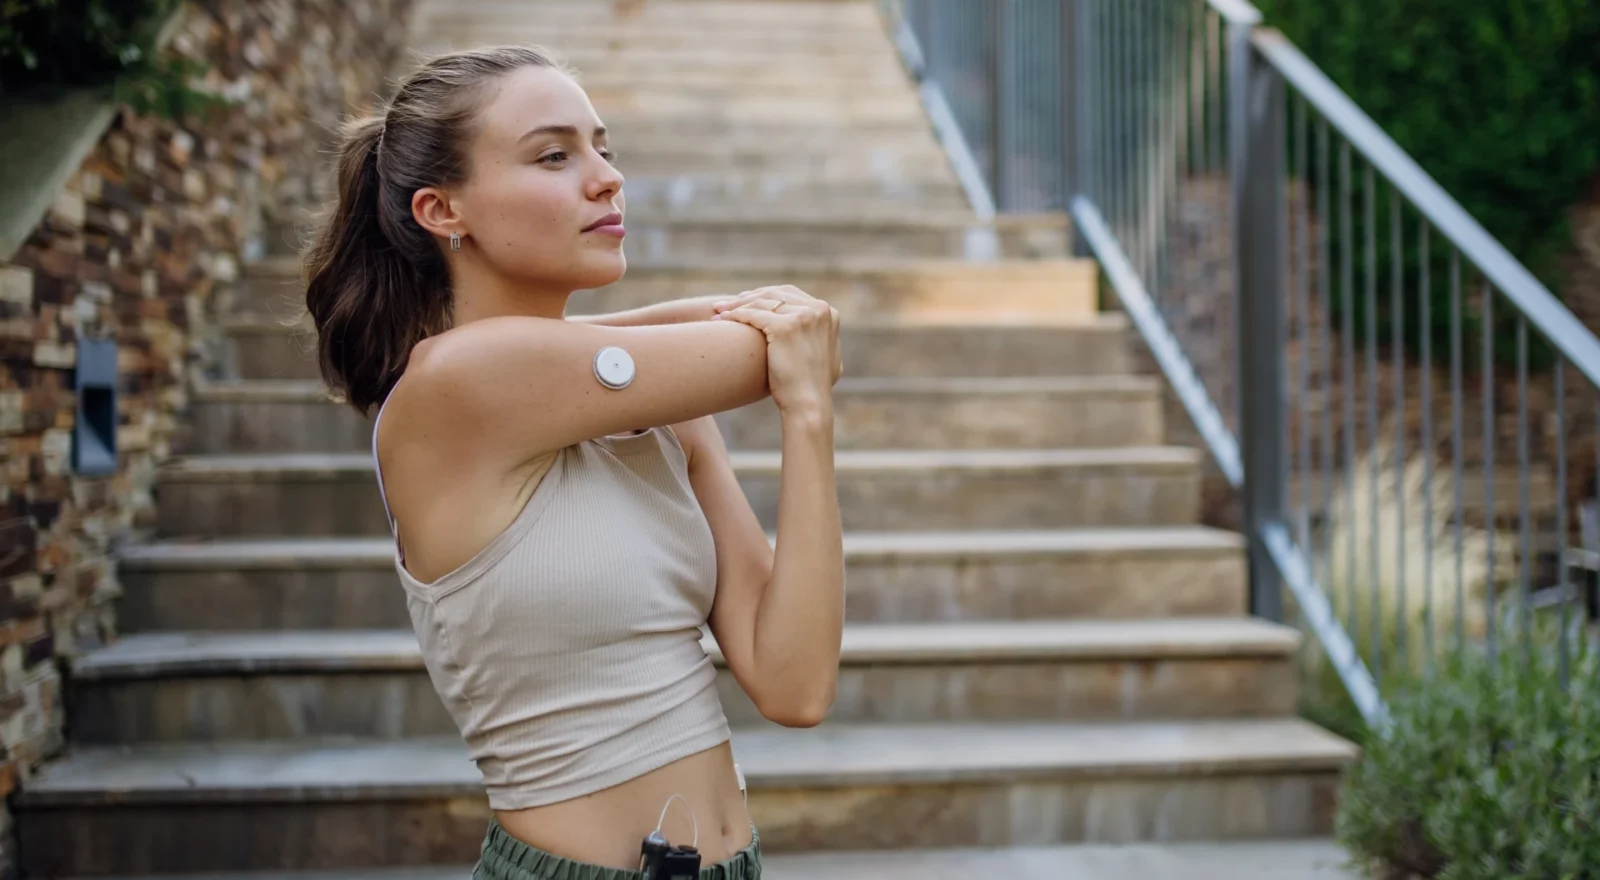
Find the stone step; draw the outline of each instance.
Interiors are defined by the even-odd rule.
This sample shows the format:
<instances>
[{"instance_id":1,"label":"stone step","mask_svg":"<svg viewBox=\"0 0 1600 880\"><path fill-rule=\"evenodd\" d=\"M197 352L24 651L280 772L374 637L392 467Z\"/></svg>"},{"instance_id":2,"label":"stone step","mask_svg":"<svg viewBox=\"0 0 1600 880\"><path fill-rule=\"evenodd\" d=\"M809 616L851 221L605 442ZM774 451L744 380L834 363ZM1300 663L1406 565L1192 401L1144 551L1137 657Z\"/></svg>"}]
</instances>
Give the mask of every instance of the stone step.
<instances>
[{"instance_id":1,"label":"stone step","mask_svg":"<svg viewBox=\"0 0 1600 880\"><path fill-rule=\"evenodd\" d=\"M949 159L926 126L884 128L880 133L857 130L843 131L820 127L739 124L718 126L698 132L670 123L621 122L612 127L612 144L618 153L618 167L625 179L624 192L631 199L634 178L694 174L706 176L771 174L804 175L823 184L866 178L901 185L950 186L959 185ZM836 207L842 213L859 210L853 202ZM784 144L784 149L774 149L773 143Z\"/></svg>"},{"instance_id":2,"label":"stone step","mask_svg":"<svg viewBox=\"0 0 1600 880\"><path fill-rule=\"evenodd\" d=\"M604 288L574 293L568 311L577 314L617 311L679 298L738 292L772 284L792 284L830 303L846 322L889 319L930 323L993 323L1002 321L1083 318L1098 314L1098 268L1092 260L1061 260L974 262L958 260L868 261L797 259L739 260L632 266L621 280ZM231 303L233 310L290 316L304 312L304 290L297 258L277 258L248 265Z\"/></svg>"},{"instance_id":3,"label":"stone step","mask_svg":"<svg viewBox=\"0 0 1600 880\"><path fill-rule=\"evenodd\" d=\"M769 24L708 21L640 22L613 20L609 22L545 22L537 12L511 10L503 14L485 14L463 9L446 17L428 18L426 43L427 48L458 48L502 44L546 45L560 58L570 51L597 50L623 52L638 49L705 53L705 44L738 45L741 52L760 52L775 58L794 57L806 59L893 55L890 39L883 27L834 28L823 30Z\"/></svg>"},{"instance_id":4,"label":"stone step","mask_svg":"<svg viewBox=\"0 0 1600 880\"><path fill-rule=\"evenodd\" d=\"M723 260L714 265L686 262L631 269L623 279L605 288L574 294L568 310L585 313L621 310L681 297L741 291L772 284L792 284L830 303L846 321L889 318L930 322L984 323L1010 319L1084 317L1098 313L1098 268L1092 260L1020 260L989 262L954 260L885 261L811 260Z\"/></svg>"},{"instance_id":5,"label":"stone step","mask_svg":"<svg viewBox=\"0 0 1600 880\"><path fill-rule=\"evenodd\" d=\"M927 118L896 117L853 121L775 118L770 116L751 118L723 117L700 119L612 111L603 120L626 170L659 150L698 151L722 157L728 148L758 148L772 159L787 157L807 160L806 167L824 167L829 159L882 155L887 151L904 151L903 155L921 155L949 163L936 132ZM811 78L815 72L807 70L784 75ZM920 168L903 168L900 173L915 174Z\"/></svg>"},{"instance_id":6,"label":"stone step","mask_svg":"<svg viewBox=\"0 0 1600 880\"><path fill-rule=\"evenodd\" d=\"M862 217L769 220L725 214L700 216L684 215L654 219L628 217L624 252L631 263L642 265L712 260L731 253L746 259L843 258L890 260L919 257L933 258L1058 259L1068 256L1070 235L1065 217L1040 217L1026 223L1012 222L993 225L959 217L917 216L912 211L897 219Z\"/></svg>"},{"instance_id":7,"label":"stone step","mask_svg":"<svg viewBox=\"0 0 1600 880\"><path fill-rule=\"evenodd\" d=\"M535 14L539 22L554 27L575 23L667 24L685 21L714 25L769 25L825 32L881 27L881 19L874 4L860 0L763 0L753 3L742 0L622 0L600 4L589 0L540 0ZM470 5L426 1L418 6L417 17L424 25L450 18L463 11L473 16L518 16L530 18L528 0L474 0Z\"/></svg>"},{"instance_id":8,"label":"stone step","mask_svg":"<svg viewBox=\"0 0 1600 880\"><path fill-rule=\"evenodd\" d=\"M851 93L841 90L852 84L868 92L904 93L915 89L913 78L896 60L869 56L854 64L841 57L769 57L765 67L752 59L729 58L718 64L693 64L694 52L663 52L641 58L633 51L621 52L600 47L592 49L575 45L561 50L577 70L580 84L591 95L653 87L724 93L737 90L753 94L806 94L851 97ZM830 61L847 63L843 69L836 68Z\"/></svg>"},{"instance_id":9,"label":"stone step","mask_svg":"<svg viewBox=\"0 0 1600 880\"><path fill-rule=\"evenodd\" d=\"M634 174L624 167L628 216L663 217L716 213L741 214L755 210L772 211L791 206L813 212L837 209L861 216L875 211L886 216L911 210L943 211L970 211L970 203L952 174L919 176L880 174L825 175L806 169L787 171L730 171L726 169L674 174Z\"/></svg>"},{"instance_id":10,"label":"stone step","mask_svg":"<svg viewBox=\"0 0 1600 880\"><path fill-rule=\"evenodd\" d=\"M1127 723L981 722L898 725L825 725L811 729L756 728L735 733L733 748L750 787L749 804L766 852L777 853L940 847L1299 838L1330 833L1340 770L1355 757L1354 746L1296 718ZM478 776L458 736L391 741L305 740L80 748L43 768L16 800L22 872L41 876L464 864L475 858L490 816Z\"/></svg>"},{"instance_id":11,"label":"stone step","mask_svg":"<svg viewBox=\"0 0 1600 880\"><path fill-rule=\"evenodd\" d=\"M1190 618L1169 620L976 622L848 625L843 637L838 692L828 723L1049 720L1143 720L1292 715L1297 707L1296 630L1255 620ZM448 734L456 730L424 669L412 630L132 634L75 662L68 704L75 742L104 744L156 741L206 741L336 736L399 738ZM736 727L765 726L766 722L730 673L709 634L704 645L719 669L718 691L730 724Z\"/></svg>"},{"instance_id":12,"label":"stone step","mask_svg":"<svg viewBox=\"0 0 1600 880\"><path fill-rule=\"evenodd\" d=\"M583 79L584 89L603 121L614 114L631 115L642 109L654 109L664 95L670 95L685 107L728 102L736 106L745 102L779 103L797 108L803 118L810 118L814 106L852 107L859 104L921 108L920 95L909 77L902 75L899 82L870 81L856 84L852 92L850 82L841 80L815 80L792 74L749 81L708 74L695 78L676 76L665 82L642 76L632 77L628 81ZM894 115L891 119L915 119L909 115Z\"/></svg>"},{"instance_id":13,"label":"stone step","mask_svg":"<svg viewBox=\"0 0 1600 880\"><path fill-rule=\"evenodd\" d=\"M1120 619L1154 617L1235 616L1245 613L1243 541L1237 534L1199 527L1116 529L1099 528L1063 531L846 533L846 618L852 622L957 621L971 619ZM393 542L383 537L321 539L169 541L130 546L119 554L118 569L123 592L117 611L121 631L404 628L411 625L396 578Z\"/></svg>"},{"instance_id":14,"label":"stone step","mask_svg":"<svg viewBox=\"0 0 1600 880\"><path fill-rule=\"evenodd\" d=\"M1083 318L1073 317L968 323L880 320L847 321L841 325L840 345L847 381L860 377L904 378L1106 377L1131 375L1137 368L1132 352L1127 319L1117 313L1104 313ZM308 319L243 313L221 319L225 336L221 359L229 376L246 379L319 379L314 332Z\"/></svg>"},{"instance_id":15,"label":"stone step","mask_svg":"<svg viewBox=\"0 0 1600 880\"><path fill-rule=\"evenodd\" d=\"M722 98L675 93L668 89L641 91L612 96L604 102L595 102L596 110L609 129L612 117L657 123L673 120L685 121L703 119L713 124L777 124L818 126L846 132L859 124L902 126L927 125L926 111L913 91L888 95L868 93L851 99L796 96L781 100L752 95L732 95Z\"/></svg>"},{"instance_id":16,"label":"stone step","mask_svg":"<svg viewBox=\"0 0 1600 880\"><path fill-rule=\"evenodd\" d=\"M735 47L713 53L679 47L634 46L624 50L598 46L568 46L560 49L560 54L577 73L580 84L654 80L666 85L685 79L704 81L713 78L759 82L807 77L823 82L855 79L864 83L889 84L906 82L909 75L901 60L893 52L825 56L790 53L766 53Z\"/></svg>"},{"instance_id":17,"label":"stone step","mask_svg":"<svg viewBox=\"0 0 1600 880\"><path fill-rule=\"evenodd\" d=\"M1198 522L1201 452L1185 447L1132 446L1115 448L1019 450L847 450L836 453L837 492L843 528L854 531L1103 527L1190 524ZM388 534L388 529L369 454L356 452L197 456L170 460L157 472L157 531L164 536L292 536ZM732 466L755 515L766 529L777 528L782 455L777 450L732 452Z\"/></svg>"},{"instance_id":18,"label":"stone step","mask_svg":"<svg viewBox=\"0 0 1600 880\"><path fill-rule=\"evenodd\" d=\"M738 39L741 52L759 48L781 54L784 47L830 44L834 49L879 50L887 47L889 40L883 18L822 21L779 14L757 18L721 16L683 6L663 7L643 16L628 11L604 17L587 17L558 14L548 18L539 10L531 11L527 8L482 6L475 4L458 5L441 14L425 7L418 22L431 35L453 31L483 34L502 42L546 45L559 54L567 47L612 47L638 40L705 51L705 43L694 40Z\"/></svg>"},{"instance_id":19,"label":"stone step","mask_svg":"<svg viewBox=\"0 0 1600 880\"><path fill-rule=\"evenodd\" d=\"M1016 880L1166 880L1179 876L1191 880L1356 880L1360 876L1348 866L1350 855L1330 839L1311 838L1302 840L1159 844L1090 844L1043 846L965 847L764 855L762 876L767 880L967 880L975 876L989 875ZM356 869L348 871L253 872L204 875L206 880L458 880L471 874L473 863L441 867ZM133 877L128 880L195 880L187 875Z\"/></svg>"},{"instance_id":20,"label":"stone step","mask_svg":"<svg viewBox=\"0 0 1600 880\"><path fill-rule=\"evenodd\" d=\"M1141 376L1066 376L1042 378L842 378L834 388L835 441L840 451L902 448L926 450L949 449L974 451L997 446L1046 448L1152 444L1160 440L1163 424L1157 378ZM332 400L320 380L243 380L210 383L194 391L188 419L177 441L177 449L188 454L371 450L371 421L352 408ZM780 446L781 424L776 405L766 399L715 416L731 448L774 449Z\"/></svg>"},{"instance_id":21,"label":"stone step","mask_svg":"<svg viewBox=\"0 0 1600 880\"><path fill-rule=\"evenodd\" d=\"M542 27L549 33L560 36L569 34L573 28L604 28L611 31L640 31L670 28L682 31L696 26L709 33L756 32L779 29L789 33L819 36L840 36L883 33L883 19L870 2L830 3L749 3L677 2L626 0L620 3L590 3L591 8L578 8L572 3L539 2L531 14L527 2L473 2L469 4L419 3L417 22L428 32L450 24L474 23L499 27L518 24Z\"/></svg>"}]
</instances>

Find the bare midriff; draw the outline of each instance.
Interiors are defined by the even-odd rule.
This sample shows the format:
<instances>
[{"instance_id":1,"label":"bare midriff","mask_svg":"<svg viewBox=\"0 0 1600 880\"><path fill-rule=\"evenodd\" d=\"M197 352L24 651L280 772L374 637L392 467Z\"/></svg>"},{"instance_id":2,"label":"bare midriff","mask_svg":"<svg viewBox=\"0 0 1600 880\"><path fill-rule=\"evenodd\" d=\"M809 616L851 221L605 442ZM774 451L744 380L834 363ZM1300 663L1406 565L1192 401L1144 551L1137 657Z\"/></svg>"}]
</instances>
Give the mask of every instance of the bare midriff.
<instances>
[{"instance_id":1,"label":"bare midriff","mask_svg":"<svg viewBox=\"0 0 1600 880\"><path fill-rule=\"evenodd\" d=\"M672 802L661 825L662 835L674 845L694 844L696 824L703 866L715 865L744 849L752 842L752 825L737 779L730 744L724 744L683 758L621 784L579 798L527 809L497 812L498 821L508 834L538 849L571 860L615 868L637 870L642 839L656 828L668 801Z\"/></svg>"}]
</instances>

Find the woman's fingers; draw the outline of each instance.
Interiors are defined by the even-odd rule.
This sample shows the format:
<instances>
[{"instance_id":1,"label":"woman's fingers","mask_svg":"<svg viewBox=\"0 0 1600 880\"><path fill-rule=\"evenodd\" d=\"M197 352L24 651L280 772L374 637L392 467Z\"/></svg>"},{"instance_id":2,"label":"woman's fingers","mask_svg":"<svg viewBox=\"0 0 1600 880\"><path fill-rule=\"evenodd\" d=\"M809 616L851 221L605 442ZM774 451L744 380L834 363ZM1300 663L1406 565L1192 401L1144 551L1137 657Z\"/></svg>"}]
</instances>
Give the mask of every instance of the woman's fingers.
<instances>
[{"instance_id":1,"label":"woman's fingers","mask_svg":"<svg viewBox=\"0 0 1600 880\"><path fill-rule=\"evenodd\" d=\"M742 307L749 307L759 302L767 302L766 309L771 310L770 300L793 303L820 302L792 285L777 285L757 288L742 293L736 296L713 304L713 311L720 312Z\"/></svg>"},{"instance_id":2,"label":"woman's fingers","mask_svg":"<svg viewBox=\"0 0 1600 880\"><path fill-rule=\"evenodd\" d=\"M716 315L715 319L728 320L744 323L757 329L770 336L770 330L783 318L778 313L772 310L744 307L735 309Z\"/></svg>"},{"instance_id":3,"label":"woman's fingers","mask_svg":"<svg viewBox=\"0 0 1600 880\"><path fill-rule=\"evenodd\" d=\"M723 311L744 306L755 300L765 298L776 298L776 287L762 287L746 291L738 295L713 304L713 310L718 311Z\"/></svg>"}]
</instances>

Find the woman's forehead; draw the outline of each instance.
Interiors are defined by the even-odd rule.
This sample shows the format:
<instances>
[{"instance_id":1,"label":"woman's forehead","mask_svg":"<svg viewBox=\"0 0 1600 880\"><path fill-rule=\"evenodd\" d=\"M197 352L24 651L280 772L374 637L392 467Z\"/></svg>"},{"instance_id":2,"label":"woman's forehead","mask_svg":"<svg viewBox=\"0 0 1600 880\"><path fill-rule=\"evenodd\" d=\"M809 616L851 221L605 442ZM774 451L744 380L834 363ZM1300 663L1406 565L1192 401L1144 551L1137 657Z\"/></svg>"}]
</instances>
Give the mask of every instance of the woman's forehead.
<instances>
[{"instance_id":1,"label":"woman's forehead","mask_svg":"<svg viewBox=\"0 0 1600 880\"><path fill-rule=\"evenodd\" d=\"M586 93L570 76L554 68L526 67L500 78L491 94L483 113L483 131L495 139L515 142L532 132L561 128L574 129L586 136L590 135L601 123Z\"/></svg>"}]
</instances>

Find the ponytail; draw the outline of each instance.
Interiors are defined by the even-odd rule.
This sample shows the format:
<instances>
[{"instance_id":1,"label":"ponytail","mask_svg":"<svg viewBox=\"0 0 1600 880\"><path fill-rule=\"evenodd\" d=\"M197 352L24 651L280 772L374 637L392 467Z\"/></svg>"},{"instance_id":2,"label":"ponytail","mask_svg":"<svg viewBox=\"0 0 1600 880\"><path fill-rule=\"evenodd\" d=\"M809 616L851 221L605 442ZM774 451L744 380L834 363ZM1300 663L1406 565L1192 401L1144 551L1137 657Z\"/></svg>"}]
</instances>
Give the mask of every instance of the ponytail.
<instances>
[{"instance_id":1,"label":"ponytail","mask_svg":"<svg viewBox=\"0 0 1600 880\"><path fill-rule=\"evenodd\" d=\"M412 348L423 339L448 326L449 278L428 234L411 218L409 193L405 194L404 216L394 217L394 194L386 193L379 167L379 149L384 127L383 117L371 117L352 122L345 131L339 155L337 200L305 255L306 306L316 326L319 367L327 385L363 414L384 400L405 369ZM387 230L397 226L402 238L422 239L423 249L399 248ZM408 224L417 235L406 235Z\"/></svg>"},{"instance_id":2,"label":"ponytail","mask_svg":"<svg viewBox=\"0 0 1600 880\"><path fill-rule=\"evenodd\" d=\"M453 302L449 269L438 241L413 218L411 203L417 189L455 184L467 175L464 144L488 81L524 67L560 67L548 55L532 47L508 46L453 52L428 60L402 83L387 113L350 122L344 130L338 158L336 199L305 252L306 306L316 327L319 368L328 387L365 415L384 400L403 374L415 344L450 327Z\"/></svg>"}]
</instances>

